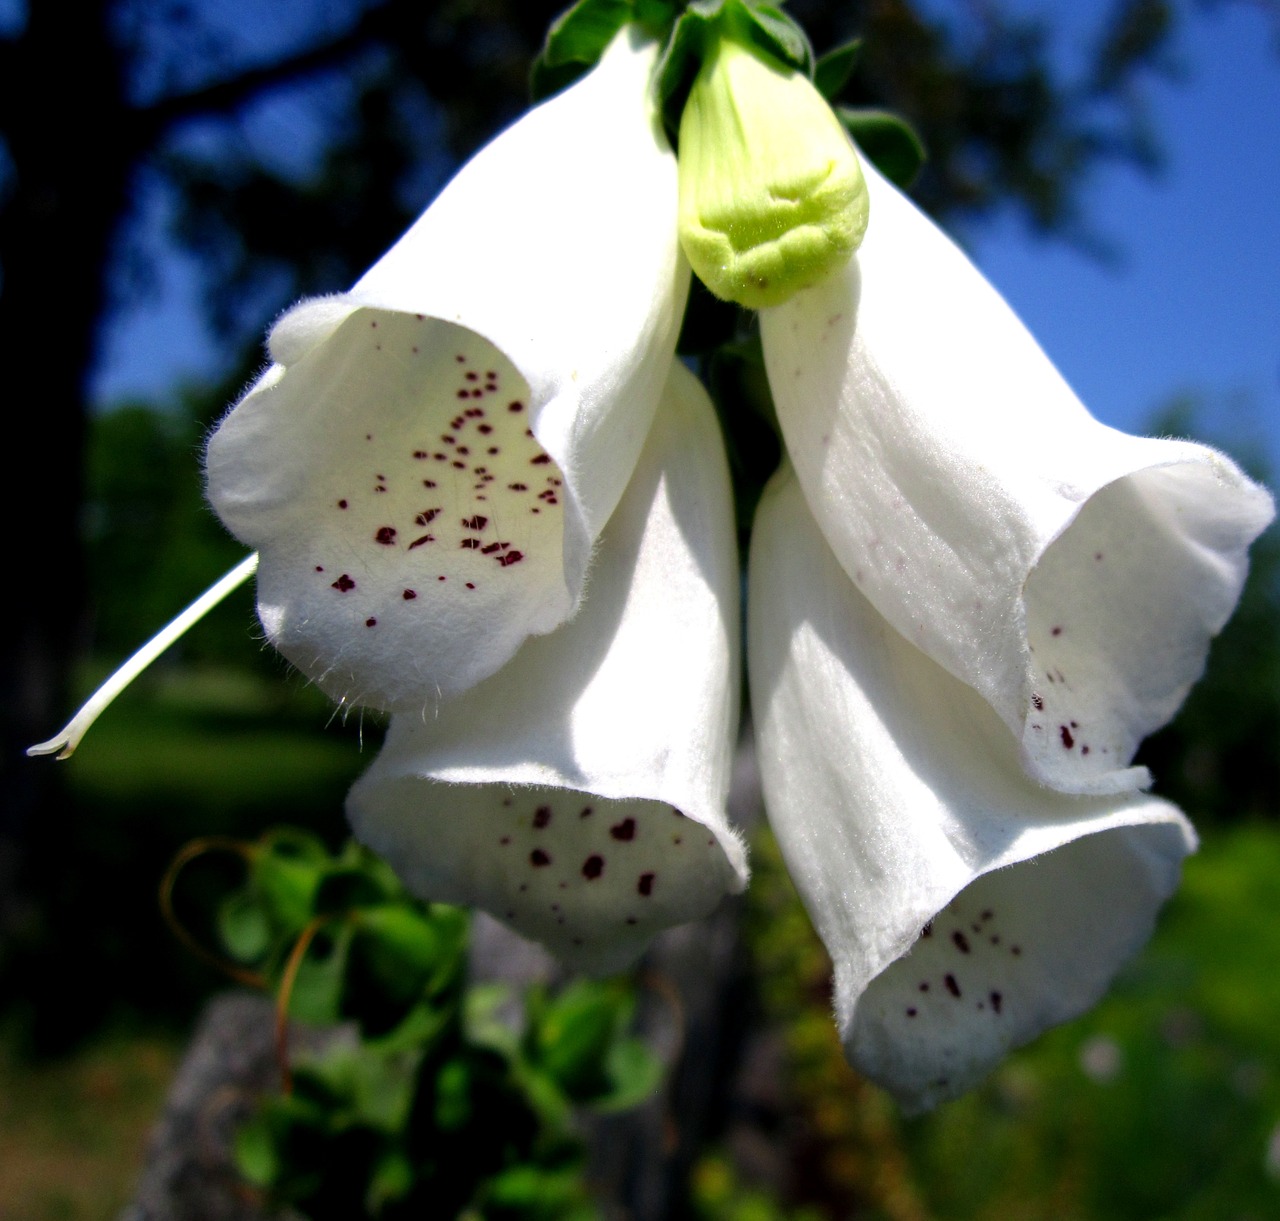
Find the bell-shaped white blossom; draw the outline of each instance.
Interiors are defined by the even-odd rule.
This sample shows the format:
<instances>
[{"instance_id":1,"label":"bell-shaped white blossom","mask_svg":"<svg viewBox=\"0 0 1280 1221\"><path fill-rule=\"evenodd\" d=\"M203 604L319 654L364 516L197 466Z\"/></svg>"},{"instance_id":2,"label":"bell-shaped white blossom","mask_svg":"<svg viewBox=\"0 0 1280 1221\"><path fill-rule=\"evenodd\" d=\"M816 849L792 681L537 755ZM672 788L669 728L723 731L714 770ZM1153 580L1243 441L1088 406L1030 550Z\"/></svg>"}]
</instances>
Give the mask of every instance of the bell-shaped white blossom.
<instances>
[{"instance_id":1,"label":"bell-shaped white blossom","mask_svg":"<svg viewBox=\"0 0 1280 1221\"><path fill-rule=\"evenodd\" d=\"M391 862L411 891L425 898L479 906L527 937L545 943L573 968L596 972L620 969L636 957L657 930L707 914L723 895L746 884L745 852L724 817L737 715L738 568L727 470L715 413L695 377L675 362L649 439L625 493L603 534L589 575L589 591L577 616L555 632L530 640L500 672L428 713L394 715L382 753L349 795L348 812L356 835Z\"/></svg>"},{"instance_id":2,"label":"bell-shaped white blossom","mask_svg":"<svg viewBox=\"0 0 1280 1221\"><path fill-rule=\"evenodd\" d=\"M439 695L463 690L501 667L528 635L549 632L574 613L594 541L617 503L643 443L672 357L690 276L677 242L677 170L647 86L657 50L628 27L584 80L526 115L470 161L400 241L347 294L304 301L279 320L269 339L273 363L228 415L207 446L208 496L228 528L259 553L258 608L270 642L331 696L344 702L419 714Z\"/></svg>"},{"instance_id":3,"label":"bell-shaped white blossom","mask_svg":"<svg viewBox=\"0 0 1280 1221\"><path fill-rule=\"evenodd\" d=\"M1016 740L983 699L895 630L851 581L822 535L790 470L783 470L768 488L757 515L750 563L749 656L753 713L767 810L793 879L834 961L836 1018L851 1064L893 1092L908 1110L921 1109L970 1088L1011 1049L1095 1003L1121 964L1148 938L1158 907L1176 885L1181 860L1194 846L1194 833L1176 807L1143 793L1066 795L1033 782L1020 764Z\"/></svg>"},{"instance_id":4,"label":"bell-shaped white blossom","mask_svg":"<svg viewBox=\"0 0 1280 1221\"><path fill-rule=\"evenodd\" d=\"M952 242L864 160L871 216L863 245L845 269L761 317L770 384L787 447L811 509L846 573L895 629L985 698L1020 742L1023 767L1042 784L1077 793L1123 792L1145 782L1145 771L1128 766L1140 739L1168 720L1202 670L1208 642L1231 614L1245 576L1247 547L1272 517L1272 500L1227 458L1199 444L1128 437L1093 420L1007 305Z\"/></svg>"}]
</instances>

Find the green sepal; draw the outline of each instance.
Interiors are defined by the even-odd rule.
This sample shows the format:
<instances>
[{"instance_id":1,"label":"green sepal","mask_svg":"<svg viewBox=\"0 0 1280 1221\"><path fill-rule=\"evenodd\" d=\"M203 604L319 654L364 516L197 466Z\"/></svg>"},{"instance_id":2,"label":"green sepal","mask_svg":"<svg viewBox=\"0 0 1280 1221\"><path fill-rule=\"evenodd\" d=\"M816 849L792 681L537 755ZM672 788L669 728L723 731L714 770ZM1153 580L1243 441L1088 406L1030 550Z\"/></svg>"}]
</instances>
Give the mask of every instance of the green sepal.
<instances>
[{"instance_id":1,"label":"green sepal","mask_svg":"<svg viewBox=\"0 0 1280 1221\"><path fill-rule=\"evenodd\" d=\"M862 50L863 40L859 38L832 49L819 57L815 65L813 76L815 87L829 102L835 99L848 83L851 78Z\"/></svg>"},{"instance_id":2,"label":"green sepal","mask_svg":"<svg viewBox=\"0 0 1280 1221\"><path fill-rule=\"evenodd\" d=\"M655 37L665 40L676 15L676 0L580 0L555 20L548 31L542 49L531 66L530 89L532 100L536 103L566 88L595 66L612 40L625 25L632 23L640 25Z\"/></svg>"},{"instance_id":3,"label":"green sepal","mask_svg":"<svg viewBox=\"0 0 1280 1221\"><path fill-rule=\"evenodd\" d=\"M812 78L814 74L814 56L812 47L802 27L779 8L769 4L757 3L753 0L728 0L729 4L736 6L748 20L741 28L754 46L780 61Z\"/></svg>"},{"instance_id":4,"label":"green sepal","mask_svg":"<svg viewBox=\"0 0 1280 1221\"><path fill-rule=\"evenodd\" d=\"M901 189L906 190L914 183L927 158L927 152L921 139L912 126L902 117L887 111L837 106L835 112L862 152L883 175Z\"/></svg>"},{"instance_id":5,"label":"green sepal","mask_svg":"<svg viewBox=\"0 0 1280 1221\"><path fill-rule=\"evenodd\" d=\"M709 39L730 36L730 31L743 43L811 77L815 69L812 48L802 28L774 6L750 0L690 0L685 11L675 23L655 73L659 102L665 129L674 146L678 143L680 120L690 91L706 54Z\"/></svg>"}]
</instances>

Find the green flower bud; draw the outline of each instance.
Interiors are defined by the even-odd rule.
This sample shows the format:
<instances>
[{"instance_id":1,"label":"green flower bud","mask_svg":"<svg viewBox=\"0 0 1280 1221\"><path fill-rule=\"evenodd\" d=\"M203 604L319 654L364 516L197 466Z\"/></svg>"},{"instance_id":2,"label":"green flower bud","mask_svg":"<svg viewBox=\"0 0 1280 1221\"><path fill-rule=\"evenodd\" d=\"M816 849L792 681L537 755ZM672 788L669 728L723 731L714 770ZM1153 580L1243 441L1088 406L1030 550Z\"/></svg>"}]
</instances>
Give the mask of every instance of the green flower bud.
<instances>
[{"instance_id":1,"label":"green flower bud","mask_svg":"<svg viewBox=\"0 0 1280 1221\"><path fill-rule=\"evenodd\" d=\"M716 296L755 309L778 305L843 265L860 243L868 220L868 197L857 154L832 109L804 74L786 67L763 52L722 35L710 49L693 86L681 118L679 137L680 238L693 270Z\"/></svg>"}]
</instances>

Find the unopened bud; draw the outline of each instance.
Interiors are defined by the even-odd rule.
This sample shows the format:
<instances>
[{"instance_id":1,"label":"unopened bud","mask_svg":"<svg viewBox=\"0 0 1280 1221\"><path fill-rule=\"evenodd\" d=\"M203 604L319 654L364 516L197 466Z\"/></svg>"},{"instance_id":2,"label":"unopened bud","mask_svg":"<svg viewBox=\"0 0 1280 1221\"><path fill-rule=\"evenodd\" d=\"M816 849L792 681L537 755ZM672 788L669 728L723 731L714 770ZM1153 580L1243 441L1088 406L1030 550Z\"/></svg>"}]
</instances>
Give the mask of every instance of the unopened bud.
<instances>
[{"instance_id":1,"label":"unopened bud","mask_svg":"<svg viewBox=\"0 0 1280 1221\"><path fill-rule=\"evenodd\" d=\"M842 267L860 243L868 220L868 196L856 151L832 109L805 75L730 37L721 37L709 50L683 110L679 136L680 237L693 270L716 296L755 309L778 305Z\"/></svg>"}]
</instances>

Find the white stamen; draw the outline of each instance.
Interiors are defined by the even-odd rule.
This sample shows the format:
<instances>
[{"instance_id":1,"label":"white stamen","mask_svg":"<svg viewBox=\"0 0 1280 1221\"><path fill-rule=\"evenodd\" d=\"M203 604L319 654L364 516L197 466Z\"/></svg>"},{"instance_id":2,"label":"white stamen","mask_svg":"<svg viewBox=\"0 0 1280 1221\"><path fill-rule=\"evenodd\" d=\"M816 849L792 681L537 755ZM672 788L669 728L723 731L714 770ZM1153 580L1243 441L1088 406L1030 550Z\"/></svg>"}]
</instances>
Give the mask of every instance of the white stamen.
<instances>
[{"instance_id":1,"label":"white stamen","mask_svg":"<svg viewBox=\"0 0 1280 1221\"><path fill-rule=\"evenodd\" d=\"M96 719L125 688L162 653L223 599L247 580L257 569L259 555L255 552L226 574L131 656L101 685L67 725L51 739L27 748L26 754L30 756L55 754L58 759L69 758Z\"/></svg>"}]
</instances>

